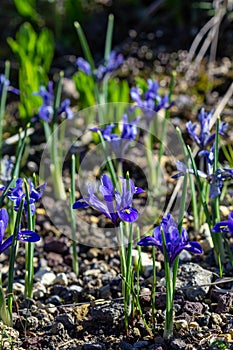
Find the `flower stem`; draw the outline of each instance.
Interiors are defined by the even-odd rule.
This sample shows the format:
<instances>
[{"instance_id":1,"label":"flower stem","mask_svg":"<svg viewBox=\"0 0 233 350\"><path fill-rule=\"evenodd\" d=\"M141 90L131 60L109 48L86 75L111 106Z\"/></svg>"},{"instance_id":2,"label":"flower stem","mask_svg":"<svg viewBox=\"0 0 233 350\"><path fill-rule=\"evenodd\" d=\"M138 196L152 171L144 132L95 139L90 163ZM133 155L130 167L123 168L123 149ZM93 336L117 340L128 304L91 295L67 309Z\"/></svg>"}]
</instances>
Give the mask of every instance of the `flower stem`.
<instances>
[{"instance_id":1,"label":"flower stem","mask_svg":"<svg viewBox=\"0 0 233 350\"><path fill-rule=\"evenodd\" d=\"M166 313L165 320L164 333L163 335L165 339L170 339L173 335L173 303L174 299L173 278L173 272L169 262L166 246L166 240L164 232L162 228L161 229L162 239L163 243L164 261L165 272L166 286Z\"/></svg>"},{"instance_id":2,"label":"flower stem","mask_svg":"<svg viewBox=\"0 0 233 350\"><path fill-rule=\"evenodd\" d=\"M25 286L25 297L33 298L32 297L33 291L33 287L34 267L33 261L34 253L34 244L33 242L29 242L26 246L26 255L25 259L26 263ZM28 184L26 180L24 178L24 185L26 194L27 208L28 229L31 231L34 231L34 222L31 210L30 203L30 197L29 193Z\"/></svg>"},{"instance_id":3,"label":"flower stem","mask_svg":"<svg viewBox=\"0 0 233 350\"><path fill-rule=\"evenodd\" d=\"M79 267L77 255L77 251L76 234L76 222L73 208L73 204L75 201L75 156L73 153L71 160L71 181L70 200L70 204L71 220L72 240L72 244L73 260L72 264L73 266L73 270L78 277L79 273Z\"/></svg>"},{"instance_id":4,"label":"flower stem","mask_svg":"<svg viewBox=\"0 0 233 350\"><path fill-rule=\"evenodd\" d=\"M20 203L16 218L15 227L14 225L13 239L11 247L10 256L9 270L8 277L8 286L7 290L8 296L8 308L10 317L12 320L12 312L13 296L13 292L14 272L14 265L16 257L17 238L20 227L20 225L22 214L24 199L22 199Z\"/></svg>"}]
</instances>

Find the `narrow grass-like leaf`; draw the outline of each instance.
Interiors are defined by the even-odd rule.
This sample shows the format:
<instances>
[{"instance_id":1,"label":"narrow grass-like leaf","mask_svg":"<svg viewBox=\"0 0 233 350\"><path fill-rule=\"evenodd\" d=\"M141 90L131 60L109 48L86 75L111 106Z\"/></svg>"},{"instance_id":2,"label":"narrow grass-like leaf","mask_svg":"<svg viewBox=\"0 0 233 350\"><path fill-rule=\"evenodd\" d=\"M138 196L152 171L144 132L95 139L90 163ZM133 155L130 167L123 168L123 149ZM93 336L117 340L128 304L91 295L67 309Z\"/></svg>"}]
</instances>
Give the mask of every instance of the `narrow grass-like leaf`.
<instances>
[{"instance_id":1,"label":"narrow grass-like leaf","mask_svg":"<svg viewBox=\"0 0 233 350\"><path fill-rule=\"evenodd\" d=\"M104 58L105 64L108 64L110 54L112 45L113 28L114 26L114 18L113 14L110 14L108 18L108 23L106 35L105 46Z\"/></svg>"},{"instance_id":2,"label":"narrow grass-like leaf","mask_svg":"<svg viewBox=\"0 0 233 350\"><path fill-rule=\"evenodd\" d=\"M84 55L86 59L89 63L91 67L92 73L94 72L95 67L93 58L87 41L85 35L79 22L74 22L74 25L76 29L84 54Z\"/></svg>"},{"instance_id":3,"label":"narrow grass-like leaf","mask_svg":"<svg viewBox=\"0 0 233 350\"><path fill-rule=\"evenodd\" d=\"M8 272L8 286L7 290L8 296L8 308L10 316L11 320L12 318L12 314L13 296L13 292L14 272L14 265L16 257L16 253L17 241L18 233L20 229L20 226L23 208L24 200L23 198L20 203L16 218L16 220L13 235L13 239L10 251L9 274Z\"/></svg>"},{"instance_id":4,"label":"narrow grass-like leaf","mask_svg":"<svg viewBox=\"0 0 233 350\"><path fill-rule=\"evenodd\" d=\"M25 295L26 299L27 297L32 298L33 290L34 267L34 263L33 261L34 255L34 243L32 242L28 242L25 249L26 250L26 254L25 258L26 264L25 285ZM30 202L29 185L25 178L24 181L24 186L26 195L27 209L28 230L33 231L35 230L33 216L31 211Z\"/></svg>"},{"instance_id":5,"label":"narrow grass-like leaf","mask_svg":"<svg viewBox=\"0 0 233 350\"><path fill-rule=\"evenodd\" d=\"M73 270L78 277L79 274L79 269L77 253L76 233L76 223L75 214L73 209L73 205L75 201L75 173L76 163L75 156L73 153L71 160L71 180L70 199L70 203L71 221L72 239L72 243L73 261L72 259Z\"/></svg>"}]
</instances>

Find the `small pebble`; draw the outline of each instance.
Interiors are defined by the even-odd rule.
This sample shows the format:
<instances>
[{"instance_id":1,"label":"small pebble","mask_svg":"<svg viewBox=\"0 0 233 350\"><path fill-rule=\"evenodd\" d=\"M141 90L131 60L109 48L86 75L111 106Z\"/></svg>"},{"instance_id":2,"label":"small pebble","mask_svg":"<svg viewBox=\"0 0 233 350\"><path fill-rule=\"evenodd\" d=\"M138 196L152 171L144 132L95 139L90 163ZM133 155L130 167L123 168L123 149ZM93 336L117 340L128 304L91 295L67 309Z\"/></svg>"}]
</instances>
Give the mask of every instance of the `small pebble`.
<instances>
[{"instance_id":1,"label":"small pebble","mask_svg":"<svg viewBox=\"0 0 233 350\"><path fill-rule=\"evenodd\" d=\"M147 341L139 341L135 343L134 343L133 347L135 348L133 349L147 349L149 342Z\"/></svg>"},{"instance_id":2,"label":"small pebble","mask_svg":"<svg viewBox=\"0 0 233 350\"><path fill-rule=\"evenodd\" d=\"M47 268L39 270L34 276L34 279L37 281L41 282L43 285L48 286L52 285L54 282L56 278L56 275L48 268Z\"/></svg>"},{"instance_id":3,"label":"small pebble","mask_svg":"<svg viewBox=\"0 0 233 350\"><path fill-rule=\"evenodd\" d=\"M220 315L216 313L212 313L210 319L210 320L212 323L213 326L215 324L218 325L222 324L222 319Z\"/></svg>"},{"instance_id":4,"label":"small pebble","mask_svg":"<svg viewBox=\"0 0 233 350\"><path fill-rule=\"evenodd\" d=\"M66 274L64 273L58 273L53 283L56 284L62 285L63 286L67 286L68 284L68 279Z\"/></svg>"},{"instance_id":5,"label":"small pebble","mask_svg":"<svg viewBox=\"0 0 233 350\"><path fill-rule=\"evenodd\" d=\"M84 350L106 350L105 344L98 342L94 343L88 343L84 344L83 349Z\"/></svg>"},{"instance_id":6,"label":"small pebble","mask_svg":"<svg viewBox=\"0 0 233 350\"><path fill-rule=\"evenodd\" d=\"M182 329L187 329L188 327L188 322L184 319L180 320L178 320L174 322L174 325L175 327L178 331Z\"/></svg>"},{"instance_id":7,"label":"small pebble","mask_svg":"<svg viewBox=\"0 0 233 350\"><path fill-rule=\"evenodd\" d=\"M46 305L46 309L48 313L53 314L57 311L57 308L54 304L50 303Z\"/></svg>"},{"instance_id":8,"label":"small pebble","mask_svg":"<svg viewBox=\"0 0 233 350\"><path fill-rule=\"evenodd\" d=\"M124 350L134 350L133 344L132 346L131 344L124 341L121 341L119 345L119 349Z\"/></svg>"},{"instance_id":9,"label":"small pebble","mask_svg":"<svg viewBox=\"0 0 233 350\"><path fill-rule=\"evenodd\" d=\"M74 319L70 316L72 315L66 314L60 314L62 315L58 315L55 320L57 321L55 322L61 322L64 326L64 327L68 329L72 329L75 325L74 323Z\"/></svg>"},{"instance_id":10,"label":"small pebble","mask_svg":"<svg viewBox=\"0 0 233 350\"><path fill-rule=\"evenodd\" d=\"M198 323L196 322L190 322L189 324L189 328L192 329L200 329L200 327Z\"/></svg>"}]
</instances>

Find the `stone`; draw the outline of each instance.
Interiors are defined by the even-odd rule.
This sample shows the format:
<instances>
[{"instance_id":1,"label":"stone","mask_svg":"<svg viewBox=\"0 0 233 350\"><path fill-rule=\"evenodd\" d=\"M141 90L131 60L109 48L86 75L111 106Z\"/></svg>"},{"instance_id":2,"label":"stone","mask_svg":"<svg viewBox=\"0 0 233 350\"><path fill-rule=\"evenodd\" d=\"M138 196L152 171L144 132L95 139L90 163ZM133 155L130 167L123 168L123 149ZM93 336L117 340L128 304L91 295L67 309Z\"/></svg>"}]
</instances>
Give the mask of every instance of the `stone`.
<instances>
[{"instance_id":1,"label":"stone","mask_svg":"<svg viewBox=\"0 0 233 350\"><path fill-rule=\"evenodd\" d=\"M29 330L33 330L37 329L39 325L39 321L37 317L33 316L29 316L28 318L27 316L27 329Z\"/></svg>"},{"instance_id":2,"label":"stone","mask_svg":"<svg viewBox=\"0 0 233 350\"><path fill-rule=\"evenodd\" d=\"M144 340L136 342L135 342L133 346L135 350L136 349L147 349L148 347L149 342L147 341L142 341Z\"/></svg>"},{"instance_id":3,"label":"stone","mask_svg":"<svg viewBox=\"0 0 233 350\"><path fill-rule=\"evenodd\" d=\"M58 284L63 286L67 286L68 284L68 279L66 274L64 273L58 273L54 281L54 284Z\"/></svg>"},{"instance_id":4,"label":"stone","mask_svg":"<svg viewBox=\"0 0 233 350\"><path fill-rule=\"evenodd\" d=\"M199 324L196 322L190 322L189 325L190 330L191 329L195 329L199 330L200 328Z\"/></svg>"},{"instance_id":5,"label":"stone","mask_svg":"<svg viewBox=\"0 0 233 350\"><path fill-rule=\"evenodd\" d=\"M177 339L173 339L170 343L171 348L174 349L180 350L184 350L186 349L186 345L187 345L182 339L178 338Z\"/></svg>"},{"instance_id":6,"label":"stone","mask_svg":"<svg viewBox=\"0 0 233 350\"><path fill-rule=\"evenodd\" d=\"M182 329L187 329L188 327L188 322L184 319L180 319L182 320L178 320L174 321L174 326L178 332L179 331Z\"/></svg>"},{"instance_id":7,"label":"stone","mask_svg":"<svg viewBox=\"0 0 233 350\"><path fill-rule=\"evenodd\" d=\"M187 264L180 266L178 270L177 289L181 289L184 293L188 300L193 301L198 301L203 300L206 296L209 290L210 286L208 286L212 280L213 274L212 272L202 268L200 265L193 263L187 263ZM192 288L195 287L197 288Z\"/></svg>"},{"instance_id":8,"label":"stone","mask_svg":"<svg viewBox=\"0 0 233 350\"><path fill-rule=\"evenodd\" d=\"M48 313L53 314L57 311L57 308L54 304L50 303L46 305L46 310Z\"/></svg>"},{"instance_id":9,"label":"stone","mask_svg":"<svg viewBox=\"0 0 233 350\"><path fill-rule=\"evenodd\" d=\"M54 252L60 254L64 254L69 251L68 250L69 248L67 242L68 244L68 238L66 237L60 237L59 239L55 237L50 236L46 236L44 242L44 250L47 252Z\"/></svg>"},{"instance_id":10,"label":"stone","mask_svg":"<svg viewBox=\"0 0 233 350\"><path fill-rule=\"evenodd\" d=\"M65 328L62 322L56 322L52 325L51 329L51 333L57 336L63 337L65 333Z\"/></svg>"},{"instance_id":11,"label":"stone","mask_svg":"<svg viewBox=\"0 0 233 350\"><path fill-rule=\"evenodd\" d=\"M52 296L47 299L46 298L46 303L47 305L52 304L56 306L57 305L61 305L62 303L62 298L61 300L60 296L56 295L52 295Z\"/></svg>"},{"instance_id":12,"label":"stone","mask_svg":"<svg viewBox=\"0 0 233 350\"><path fill-rule=\"evenodd\" d=\"M195 318L198 323L201 327L206 326L208 326L210 318L210 315L206 314L202 314L204 315L200 315Z\"/></svg>"},{"instance_id":13,"label":"stone","mask_svg":"<svg viewBox=\"0 0 233 350\"><path fill-rule=\"evenodd\" d=\"M108 284L104 286L103 286L99 289L100 297L100 298L107 299L111 298L112 296L110 288L110 285Z\"/></svg>"},{"instance_id":14,"label":"stone","mask_svg":"<svg viewBox=\"0 0 233 350\"><path fill-rule=\"evenodd\" d=\"M132 346L130 343L123 341L122 340L119 344L119 349L124 350L134 350L133 344Z\"/></svg>"},{"instance_id":15,"label":"stone","mask_svg":"<svg viewBox=\"0 0 233 350\"><path fill-rule=\"evenodd\" d=\"M97 258L100 253L101 253L100 249L96 248L92 247L94 248L90 248L87 253L87 257L90 259ZM98 218L97 219L98 221Z\"/></svg>"},{"instance_id":16,"label":"stone","mask_svg":"<svg viewBox=\"0 0 233 350\"><path fill-rule=\"evenodd\" d=\"M92 307L90 311L90 314L93 320L93 322L98 322L101 324L106 324L109 326L118 323L123 318L124 312L123 305L116 303L106 303L106 302L102 304L97 304Z\"/></svg>"},{"instance_id":17,"label":"stone","mask_svg":"<svg viewBox=\"0 0 233 350\"><path fill-rule=\"evenodd\" d=\"M149 254L141 251L140 255L141 259L141 265L145 276L147 277L151 276L153 269L153 261ZM138 250L137 249L132 249L132 256L134 260L134 262L136 265L139 259L138 252ZM161 269L161 263L157 261L154 263L156 264L156 268Z\"/></svg>"},{"instance_id":18,"label":"stone","mask_svg":"<svg viewBox=\"0 0 233 350\"><path fill-rule=\"evenodd\" d=\"M16 294L24 294L24 289L25 289L23 284L22 284L18 282L14 282L13 285L13 292Z\"/></svg>"},{"instance_id":19,"label":"stone","mask_svg":"<svg viewBox=\"0 0 233 350\"><path fill-rule=\"evenodd\" d=\"M84 344L83 349L84 350L106 350L105 344L98 342L94 343L88 343Z\"/></svg>"},{"instance_id":20,"label":"stone","mask_svg":"<svg viewBox=\"0 0 233 350\"><path fill-rule=\"evenodd\" d=\"M218 325L222 324L222 319L220 315L216 313L212 313L210 319L211 324L212 322L212 326L214 325Z\"/></svg>"},{"instance_id":21,"label":"stone","mask_svg":"<svg viewBox=\"0 0 233 350\"><path fill-rule=\"evenodd\" d=\"M220 314L229 312L231 305L232 307L233 301L233 293L229 293L223 294L217 293L217 301L218 303L215 311Z\"/></svg>"},{"instance_id":22,"label":"stone","mask_svg":"<svg viewBox=\"0 0 233 350\"><path fill-rule=\"evenodd\" d=\"M51 268L44 268L46 269L41 269L34 275L34 279L37 281L38 281L44 285L45 286L51 286L54 282L55 278L56 280L56 275L49 269Z\"/></svg>"},{"instance_id":23,"label":"stone","mask_svg":"<svg viewBox=\"0 0 233 350\"><path fill-rule=\"evenodd\" d=\"M75 327L74 320L69 314L65 313L65 314L58 315L55 320L57 322L59 322L63 324L65 328L70 330L71 329Z\"/></svg>"},{"instance_id":24,"label":"stone","mask_svg":"<svg viewBox=\"0 0 233 350\"><path fill-rule=\"evenodd\" d=\"M192 254L185 250L183 250L179 255L179 259L181 263L183 263L190 262L192 259Z\"/></svg>"},{"instance_id":25,"label":"stone","mask_svg":"<svg viewBox=\"0 0 233 350\"><path fill-rule=\"evenodd\" d=\"M192 315L199 314L201 314L203 311L203 307L202 303L198 302L194 302L186 301L183 306L183 311L188 313Z\"/></svg>"}]
</instances>

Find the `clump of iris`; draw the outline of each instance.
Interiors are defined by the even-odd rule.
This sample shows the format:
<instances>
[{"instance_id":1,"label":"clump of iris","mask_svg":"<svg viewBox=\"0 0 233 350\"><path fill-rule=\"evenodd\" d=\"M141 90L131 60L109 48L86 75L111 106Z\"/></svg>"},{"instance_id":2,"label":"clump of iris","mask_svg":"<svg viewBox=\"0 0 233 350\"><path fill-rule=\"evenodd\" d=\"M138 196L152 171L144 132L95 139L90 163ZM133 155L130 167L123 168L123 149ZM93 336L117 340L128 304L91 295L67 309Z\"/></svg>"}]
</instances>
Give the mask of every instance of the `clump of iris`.
<instances>
[{"instance_id":1,"label":"clump of iris","mask_svg":"<svg viewBox=\"0 0 233 350\"><path fill-rule=\"evenodd\" d=\"M13 234L8 237L5 241L3 241L4 237L4 234L7 228L9 220L9 217L6 209L2 208L1 210L0 208L0 254L4 252L6 250L12 245L13 241ZM17 240L23 242L36 242L40 240L40 236L35 232L30 230L27 230L23 229L25 230L20 230L17 235Z\"/></svg>"},{"instance_id":2,"label":"clump of iris","mask_svg":"<svg viewBox=\"0 0 233 350\"><path fill-rule=\"evenodd\" d=\"M198 242L192 241L188 241L188 234L185 228L182 228L179 230L178 224L169 212L167 215L163 217L160 225L156 227L153 231L153 235L144 237L140 240L137 244L141 246L155 246L163 253L164 257L165 272L166 284L166 313L164 331L164 337L168 338L172 337L173 333L173 308L175 288L175 284L177 273L177 269L178 265L175 262L182 250L186 250L193 254L202 254L202 248Z\"/></svg>"},{"instance_id":3,"label":"clump of iris","mask_svg":"<svg viewBox=\"0 0 233 350\"><path fill-rule=\"evenodd\" d=\"M58 109L55 111L55 98L53 87L53 83L51 80L48 84L47 90L44 86L40 86L39 92L35 92L34 95L39 96L42 98L42 102L43 102L40 108L39 107L38 115L32 119L34 120L32 121L42 120L49 123L53 121L54 115L56 111L56 117L59 117L64 115L66 119L72 119L73 117L73 113L70 107L70 100L66 99L62 101Z\"/></svg>"},{"instance_id":4,"label":"clump of iris","mask_svg":"<svg viewBox=\"0 0 233 350\"><path fill-rule=\"evenodd\" d=\"M101 81L107 74L109 74L115 70L123 63L124 59L122 54L118 54L114 51L111 51L108 60L105 64L100 64L92 73L91 66L88 61L87 62L84 58L80 57L76 60L76 64L79 70L90 76L93 76L97 78L97 80Z\"/></svg>"},{"instance_id":5,"label":"clump of iris","mask_svg":"<svg viewBox=\"0 0 233 350\"><path fill-rule=\"evenodd\" d=\"M31 214L34 215L36 210L35 203L40 200L46 187L46 183L36 188L35 187L33 183L30 179L28 179L29 189L29 204L27 201L25 192L23 189L24 182L22 178L18 178L16 181L15 187L11 187L8 191L7 193L7 197L14 203L14 211L18 211L21 202L24 198L24 209L27 214L28 210L28 203L30 207ZM1 191L4 191L6 187L5 186L1 186Z\"/></svg>"},{"instance_id":6,"label":"clump of iris","mask_svg":"<svg viewBox=\"0 0 233 350\"><path fill-rule=\"evenodd\" d=\"M139 214L136 208L132 207L133 195L135 194L139 194L145 191L140 188L135 186L133 180L129 179L129 187L126 179L120 177L121 187L121 193L115 189L112 181L110 177L106 174L101 176L99 191L104 199L100 199L94 194L95 190L95 186L89 184L88 188L88 192L89 196L84 198L80 199L73 204L73 209L79 209L84 208L89 206L103 214L109 219L110 219L115 227L119 226L121 221L129 222L133 222L137 220Z\"/></svg>"},{"instance_id":7,"label":"clump of iris","mask_svg":"<svg viewBox=\"0 0 233 350\"><path fill-rule=\"evenodd\" d=\"M127 114L124 114L121 120L117 126L121 128L121 132L122 133L118 134L112 131L116 128L116 124L111 124L107 125L104 129L94 128L89 129L93 132L101 132L102 135L104 140L109 143L113 151L118 158L120 158L124 156L129 145L136 137L138 133L137 125L138 125L140 118L141 117L137 117L133 120L129 122Z\"/></svg>"},{"instance_id":8,"label":"clump of iris","mask_svg":"<svg viewBox=\"0 0 233 350\"><path fill-rule=\"evenodd\" d=\"M159 83L155 80L151 79L147 79L147 89L144 93L140 87L139 86L133 87L131 88L130 93L131 98L134 102L135 103L135 107L134 108L138 107L142 110L148 124L149 125L157 113L162 109L168 109L171 107L171 103L169 101L169 97L166 93L163 97L159 92L159 87L160 89Z\"/></svg>"}]
</instances>

